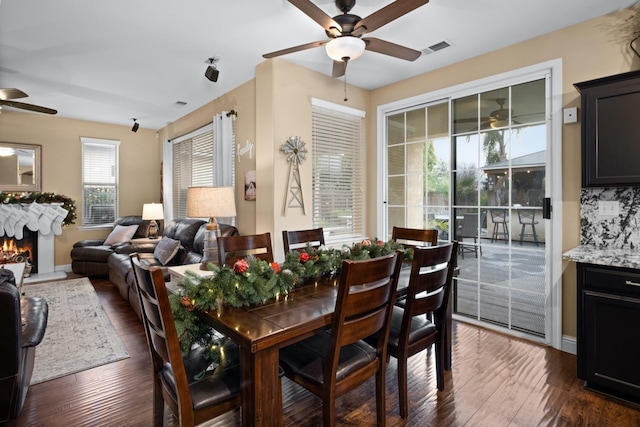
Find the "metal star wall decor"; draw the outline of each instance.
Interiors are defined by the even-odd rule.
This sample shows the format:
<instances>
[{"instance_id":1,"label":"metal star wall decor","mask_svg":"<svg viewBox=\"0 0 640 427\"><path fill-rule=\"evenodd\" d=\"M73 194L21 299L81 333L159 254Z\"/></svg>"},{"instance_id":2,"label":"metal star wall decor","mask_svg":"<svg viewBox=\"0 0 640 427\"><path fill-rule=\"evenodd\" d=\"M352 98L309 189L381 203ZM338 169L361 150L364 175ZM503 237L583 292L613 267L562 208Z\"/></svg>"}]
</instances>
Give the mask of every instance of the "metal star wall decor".
<instances>
[{"instance_id":1,"label":"metal star wall decor","mask_svg":"<svg viewBox=\"0 0 640 427\"><path fill-rule=\"evenodd\" d=\"M281 146L280 150L287 155L287 160L290 165L287 192L289 198L288 203L285 199L284 213L285 217L289 207L294 208L302 208L304 214L306 214L302 189L299 166L306 158L307 150L305 146L306 144L299 136L292 136Z\"/></svg>"}]
</instances>

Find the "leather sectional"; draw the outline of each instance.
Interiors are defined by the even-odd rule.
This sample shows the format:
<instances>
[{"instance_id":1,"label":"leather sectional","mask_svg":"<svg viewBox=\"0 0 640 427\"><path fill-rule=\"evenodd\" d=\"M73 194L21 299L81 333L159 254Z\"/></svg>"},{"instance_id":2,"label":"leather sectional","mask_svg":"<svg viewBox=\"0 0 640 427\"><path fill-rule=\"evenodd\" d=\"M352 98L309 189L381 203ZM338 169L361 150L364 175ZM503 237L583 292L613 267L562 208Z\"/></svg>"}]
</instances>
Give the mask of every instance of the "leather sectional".
<instances>
[{"instance_id":1,"label":"leather sectional","mask_svg":"<svg viewBox=\"0 0 640 427\"><path fill-rule=\"evenodd\" d=\"M163 268L165 275L165 281L169 280L168 268L172 266L201 263L203 257L204 241L206 222L200 219L187 218L168 221L164 228L162 236L179 241L180 245L176 254L171 258L167 264L163 265L154 257L154 251L160 239L154 241L130 242L111 247L111 251L106 258L106 268L97 268L94 264L92 272L96 274L80 273L86 275L108 275L110 281L118 290L120 294L133 308L137 315L141 318L139 300L135 287L135 280L129 255L136 252L140 255L142 262L150 266L155 266ZM225 224L220 224L220 231L223 236L239 235L236 227ZM103 252L105 249L97 249Z\"/></svg>"}]
</instances>

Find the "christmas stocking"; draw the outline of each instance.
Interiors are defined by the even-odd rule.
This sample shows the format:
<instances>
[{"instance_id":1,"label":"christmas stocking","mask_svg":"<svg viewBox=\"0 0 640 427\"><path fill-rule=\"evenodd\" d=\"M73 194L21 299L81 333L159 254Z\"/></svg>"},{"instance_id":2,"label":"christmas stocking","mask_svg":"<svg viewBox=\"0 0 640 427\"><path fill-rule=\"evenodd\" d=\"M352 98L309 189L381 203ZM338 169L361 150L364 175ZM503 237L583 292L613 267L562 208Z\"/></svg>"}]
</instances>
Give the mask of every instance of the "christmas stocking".
<instances>
[{"instance_id":1,"label":"christmas stocking","mask_svg":"<svg viewBox=\"0 0 640 427\"><path fill-rule=\"evenodd\" d=\"M51 232L52 223L58 215L58 213L55 208L49 207L45 207L41 216L39 220L39 230L42 234L47 235Z\"/></svg>"},{"instance_id":2,"label":"christmas stocking","mask_svg":"<svg viewBox=\"0 0 640 427\"><path fill-rule=\"evenodd\" d=\"M53 220L52 225L52 230L56 236L62 234L62 223L67 216L68 212L69 211L65 209L60 206L58 206L54 209L57 213L57 217Z\"/></svg>"},{"instance_id":3,"label":"christmas stocking","mask_svg":"<svg viewBox=\"0 0 640 427\"><path fill-rule=\"evenodd\" d=\"M24 228L29 220L28 212L19 207L15 210L18 212L18 218L14 227L14 234L16 239L22 240Z\"/></svg>"},{"instance_id":4,"label":"christmas stocking","mask_svg":"<svg viewBox=\"0 0 640 427\"><path fill-rule=\"evenodd\" d=\"M39 225L38 221L41 215L45 208L41 205L35 202L34 202L29 206L28 213L28 218L27 227L32 231L38 231Z\"/></svg>"},{"instance_id":5,"label":"christmas stocking","mask_svg":"<svg viewBox=\"0 0 640 427\"><path fill-rule=\"evenodd\" d=\"M9 206L10 213L7 219L4 223L4 227L5 233L8 237L14 237L15 233L15 227L21 214L21 209L13 205Z\"/></svg>"},{"instance_id":6,"label":"christmas stocking","mask_svg":"<svg viewBox=\"0 0 640 427\"><path fill-rule=\"evenodd\" d=\"M4 225L8 218L11 212L10 211L9 207L3 204L4 205L0 205L0 237L4 236L5 232L4 229Z\"/></svg>"}]
</instances>

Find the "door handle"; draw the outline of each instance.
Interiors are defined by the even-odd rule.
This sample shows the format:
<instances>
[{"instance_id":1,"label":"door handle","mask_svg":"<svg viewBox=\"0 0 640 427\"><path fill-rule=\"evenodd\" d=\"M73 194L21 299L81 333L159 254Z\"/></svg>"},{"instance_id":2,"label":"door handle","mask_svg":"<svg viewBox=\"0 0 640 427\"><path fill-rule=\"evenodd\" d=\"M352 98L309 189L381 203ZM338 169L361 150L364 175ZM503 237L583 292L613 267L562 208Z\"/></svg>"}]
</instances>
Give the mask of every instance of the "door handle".
<instances>
[{"instance_id":1,"label":"door handle","mask_svg":"<svg viewBox=\"0 0 640 427\"><path fill-rule=\"evenodd\" d=\"M542 211L542 215L544 219L551 219L551 213L552 209L551 200L550 198L544 198L543 201Z\"/></svg>"}]
</instances>

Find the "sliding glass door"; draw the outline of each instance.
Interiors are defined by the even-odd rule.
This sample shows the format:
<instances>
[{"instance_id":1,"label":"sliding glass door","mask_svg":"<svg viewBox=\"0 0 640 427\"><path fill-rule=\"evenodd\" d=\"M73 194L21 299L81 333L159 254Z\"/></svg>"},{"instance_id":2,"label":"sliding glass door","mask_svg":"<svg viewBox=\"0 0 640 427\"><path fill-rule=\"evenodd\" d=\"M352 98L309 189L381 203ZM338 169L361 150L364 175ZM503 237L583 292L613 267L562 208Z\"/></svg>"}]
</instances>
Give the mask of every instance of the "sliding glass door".
<instances>
[{"instance_id":1,"label":"sliding glass door","mask_svg":"<svg viewBox=\"0 0 640 427\"><path fill-rule=\"evenodd\" d=\"M546 306L548 288L546 281L546 221L542 217L542 208L547 188L546 176L547 118L547 80L543 77L484 91L479 91L386 114L386 135L385 227L389 237L393 226L420 228L437 228L442 241L456 240L460 242L458 261L460 273L456 280L453 296L454 313L461 317L534 336L545 338Z\"/></svg>"}]
</instances>

